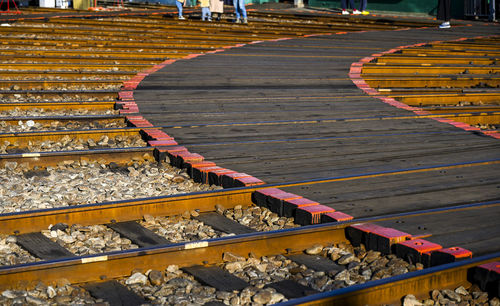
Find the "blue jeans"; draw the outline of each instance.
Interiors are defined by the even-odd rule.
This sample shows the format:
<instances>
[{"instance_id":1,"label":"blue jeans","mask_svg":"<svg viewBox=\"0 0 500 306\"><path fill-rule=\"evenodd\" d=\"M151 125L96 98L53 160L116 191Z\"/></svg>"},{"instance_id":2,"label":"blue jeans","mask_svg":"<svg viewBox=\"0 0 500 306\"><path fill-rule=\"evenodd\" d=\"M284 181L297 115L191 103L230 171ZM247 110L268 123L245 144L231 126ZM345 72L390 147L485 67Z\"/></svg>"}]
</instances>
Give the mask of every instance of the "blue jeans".
<instances>
[{"instance_id":1,"label":"blue jeans","mask_svg":"<svg viewBox=\"0 0 500 306\"><path fill-rule=\"evenodd\" d=\"M247 15L245 7L245 1L243 0L233 0L235 10L236 18L236 19L240 19L240 17L247 18Z\"/></svg>"},{"instance_id":2,"label":"blue jeans","mask_svg":"<svg viewBox=\"0 0 500 306\"><path fill-rule=\"evenodd\" d=\"M178 1L175 2L178 10L178 16L181 17L182 17L183 3L182 3Z\"/></svg>"},{"instance_id":3,"label":"blue jeans","mask_svg":"<svg viewBox=\"0 0 500 306\"><path fill-rule=\"evenodd\" d=\"M362 11L364 11L366 9L367 5L367 0L361 0L360 2L360 6L359 10ZM347 7L347 5L346 1L348 0L341 0L341 7L342 9L346 9ZM355 5L354 0L349 0L350 7L353 9L355 8Z\"/></svg>"},{"instance_id":4,"label":"blue jeans","mask_svg":"<svg viewBox=\"0 0 500 306\"><path fill-rule=\"evenodd\" d=\"M202 7L202 19L203 21L207 19L210 20L211 18L210 14L210 10L209 7Z\"/></svg>"}]
</instances>

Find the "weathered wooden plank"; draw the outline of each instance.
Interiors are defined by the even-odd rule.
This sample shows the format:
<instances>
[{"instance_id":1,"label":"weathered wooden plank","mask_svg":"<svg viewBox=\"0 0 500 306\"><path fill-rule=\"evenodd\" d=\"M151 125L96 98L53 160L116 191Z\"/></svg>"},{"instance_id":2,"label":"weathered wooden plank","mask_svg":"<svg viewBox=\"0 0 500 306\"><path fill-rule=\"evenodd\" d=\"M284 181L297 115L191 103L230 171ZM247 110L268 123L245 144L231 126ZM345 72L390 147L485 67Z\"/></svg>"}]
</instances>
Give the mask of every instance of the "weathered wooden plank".
<instances>
[{"instance_id":1,"label":"weathered wooden plank","mask_svg":"<svg viewBox=\"0 0 500 306\"><path fill-rule=\"evenodd\" d=\"M243 280L218 267L214 266L207 267L199 265L198 266L194 266L183 268L184 271L192 275L199 281L204 284L215 288L218 290L224 291L241 290L249 286L249 284Z\"/></svg>"},{"instance_id":2,"label":"weathered wooden plank","mask_svg":"<svg viewBox=\"0 0 500 306\"><path fill-rule=\"evenodd\" d=\"M168 244L172 243L163 237L158 235L150 230L142 226L138 223L134 221L129 221L125 222L111 223L106 225L121 235L131 240L135 244L139 245L141 247L146 247L158 245Z\"/></svg>"},{"instance_id":3,"label":"weathered wooden plank","mask_svg":"<svg viewBox=\"0 0 500 306\"><path fill-rule=\"evenodd\" d=\"M31 254L41 259L47 260L63 258L68 257L74 257L75 255L57 243L52 241L40 232L31 233L23 234L16 236L18 244L25 249Z\"/></svg>"},{"instance_id":4,"label":"weathered wooden plank","mask_svg":"<svg viewBox=\"0 0 500 306\"><path fill-rule=\"evenodd\" d=\"M266 287L274 288L277 291L283 294L287 299L291 299L298 298L309 295L319 293L318 291L307 286L302 285L292 280L285 280L276 282L266 285Z\"/></svg>"},{"instance_id":5,"label":"weathered wooden plank","mask_svg":"<svg viewBox=\"0 0 500 306\"><path fill-rule=\"evenodd\" d=\"M210 213L203 213L194 218L200 221L207 225L208 225L219 231L227 233L233 233L238 235L242 234L251 233L255 232L255 230L249 227L243 225L237 222L227 218L215 212Z\"/></svg>"},{"instance_id":6,"label":"weathered wooden plank","mask_svg":"<svg viewBox=\"0 0 500 306\"><path fill-rule=\"evenodd\" d=\"M345 267L337 264L333 261L329 259L319 255L298 254L294 255L288 255L287 257L293 261L298 262L296 263L302 264L314 270L319 271L329 272L334 275L341 271L345 270Z\"/></svg>"},{"instance_id":7,"label":"weathered wooden plank","mask_svg":"<svg viewBox=\"0 0 500 306\"><path fill-rule=\"evenodd\" d=\"M113 306L132 306L146 304L147 301L115 280L105 282L93 283L82 285L95 298L104 300Z\"/></svg>"}]
</instances>

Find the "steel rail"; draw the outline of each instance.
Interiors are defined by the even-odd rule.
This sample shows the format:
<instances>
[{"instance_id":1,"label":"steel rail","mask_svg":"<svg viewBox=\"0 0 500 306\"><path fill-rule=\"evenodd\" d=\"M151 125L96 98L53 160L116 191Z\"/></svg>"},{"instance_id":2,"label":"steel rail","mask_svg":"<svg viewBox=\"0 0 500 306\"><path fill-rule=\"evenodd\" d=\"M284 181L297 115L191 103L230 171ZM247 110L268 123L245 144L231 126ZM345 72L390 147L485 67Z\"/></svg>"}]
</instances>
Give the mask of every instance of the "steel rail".
<instances>
[{"instance_id":1,"label":"steel rail","mask_svg":"<svg viewBox=\"0 0 500 306\"><path fill-rule=\"evenodd\" d=\"M416 76L399 76L391 78L387 77L377 78L370 76L365 77L364 79L366 83L373 87L393 88L404 87L435 87L448 86L458 88L463 88L472 87L480 84L494 88L500 85L500 78L492 76L477 77L473 76L439 77L427 77L414 75Z\"/></svg>"},{"instance_id":2,"label":"steel rail","mask_svg":"<svg viewBox=\"0 0 500 306\"><path fill-rule=\"evenodd\" d=\"M132 77L136 75L136 71L115 71L111 69L108 71L77 71L74 67L72 71L66 70L58 70L36 71L23 71L21 75L20 75L19 71L10 70L4 71L0 66L0 77L5 78L9 78L16 77L12 80L32 80L37 78L46 78L50 81L51 80L56 80L82 78L87 78L91 77L98 78L98 80L116 80L117 78L122 80L125 79L127 80ZM0 81L1 82L5 82L10 80L8 79L4 79Z\"/></svg>"},{"instance_id":3,"label":"steel rail","mask_svg":"<svg viewBox=\"0 0 500 306\"><path fill-rule=\"evenodd\" d=\"M458 43L450 42L443 42L439 44L433 43L429 44L434 48L434 47L440 49L446 49L450 48L453 50L498 50L500 47L500 45L486 44L484 44L476 42L475 43L469 42L462 42Z\"/></svg>"},{"instance_id":4,"label":"steel rail","mask_svg":"<svg viewBox=\"0 0 500 306\"><path fill-rule=\"evenodd\" d=\"M57 65L52 64L52 62L46 63L21 63L17 62L9 63L0 63L0 69L4 72L9 72L10 69L13 73L17 73L20 71L29 73L34 72L49 73L54 70L67 69L68 72L74 71L89 72L94 71L98 73L102 72L110 71L135 74L135 72L143 70L150 67L154 62L146 64L129 64L117 63L116 61L108 60L109 64L87 63L77 62L76 60L72 63L67 63L57 62ZM59 58L60 59L54 59L59 61L64 60Z\"/></svg>"},{"instance_id":5,"label":"steel rail","mask_svg":"<svg viewBox=\"0 0 500 306\"><path fill-rule=\"evenodd\" d=\"M413 74L413 76L418 77L440 74L441 75L462 74L462 76L466 76L478 74L491 74L500 72L500 67L482 66L484 67L472 66L418 66L412 65L412 66L388 65L364 64L363 66L362 75L370 76L374 75L383 77L384 76L395 76L396 74L407 75ZM418 75L414 74L418 73Z\"/></svg>"},{"instance_id":6,"label":"steel rail","mask_svg":"<svg viewBox=\"0 0 500 306\"><path fill-rule=\"evenodd\" d=\"M188 50L194 52L200 50L213 49L223 47L225 44L215 44L188 42L188 44L183 43L161 42L154 43L144 42L129 42L111 43L108 41L104 42L77 40L47 39L19 40L11 38L7 38L1 43L0 47L11 48L18 48L27 46L32 47L47 47L70 48L82 48L115 49L121 49L125 48L133 50L138 49L150 52L161 50L175 49L176 50Z\"/></svg>"},{"instance_id":7,"label":"steel rail","mask_svg":"<svg viewBox=\"0 0 500 306\"><path fill-rule=\"evenodd\" d=\"M78 19L69 19L62 18L49 20L51 24L59 24L66 27L69 25L75 25L89 27L118 27L128 29L135 31L139 25L144 28L152 29L173 30L182 32L188 30L184 26L173 20L164 19L157 22L145 22L141 20L137 22L130 21L126 21L121 18L109 21L107 20L97 21L87 20L84 22ZM244 33L249 32L256 34L269 33L286 32L290 31L290 27L296 25L285 21L273 22L258 19L251 22L256 27L247 27L224 22L209 24L199 20L188 20L187 22L193 25L199 25L199 27L209 30L215 28L219 30ZM301 24L301 28L299 32L307 29L308 32L322 32L335 26L345 27L345 23L337 23L330 21L330 22L311 24ZM373 29L370 25L355 24L351 26L354 29L365 29L369 27ZM384 29L388 26L380 26L379 29ZM23 22L25 25L30 23Z\"/></svg>"},{"instance_id":8,"label":"steel rail","mask_svg":"<svg viewBox=\"0 0 500 306\"><path fill-rule=\"evenodd\" d=\"M477 102L498 104L498 93L459 93L455 94L433 94L411 95L395 95L389 94L389 96L397 100L412 106L430 105L447 104L456 104L463 101L470 102Z\"/></svg>"},{"instance_id":9,"label":"steel rail","mask_svg":"<svg viewBox=\"0 0 500 306\"><path fill-rule=\"evenodd\" d=\"M128 40L94 40L80 39L68 37L46 38L48 37L35 37L31 38L8 36L0 44L8 46L23 46L27 45L32 46L56 46L61 47L67 45L69 46L74 45L93 46L113 48L148 48L155 49L164 47L177 47L181 48L192 45L207 48L214 48L223 47L225 44L220 43L209 40L199 41L191 41L166 39L162 40L160 36L153 41L132 42Z\"/></svg>"},{"instance_id":10,"label":"steel rail","mask_svg":"<svg viewBox=\"0 0 500 306\"><path fill-rule=\"evenodd\" d=\"M132 268L141 270L156 269L161 271L169 265L174 264L180 267L203 264L215 264L220 262L224 253L229 252L246 256L250 251L259 257L280 254L292 254L301 252L312 245L319 244L326 245L348 241L345 235L345 227L358 222L374 222L455 211L475 209L500 205L500 201L494 201L453 207L436 209L368 218L339 223L330 223L276 231L262 232L191 242L180 243L101 254L44 261L14 266L0 267L0 290L22 288L33 288L41 278L48 285L52 284L61 278L65 278L71 283L80 283L127 276ZM209 192L204 194L193 194L189 196L200 196L205 198L197 198L202 211L209 210L211 205L205 205L210 193L213 201L218 193L220 201L222 192ZM236 197L238 192L246 192L242 190L224 191ZM187 196L177 196L170 199L176 198L180 201ZM168 206L173 206L174 202L169 202ZM51 209L55 212L63 209Z\"/></svg>"},{"instance_id":11,"label":"steel rail","mask_svg":"<svg viewBox=\"0 0 500 306\"><path fill-rule=\"evenodd\" d=\"M404 55L408 55L413 54L418 56L422 56L423 54L430 55L436 55L459 56L464 56L468 55L479 56L487 56L491 57L493 56L497 57L500 56L500 51L487 51L475 50L459 51L455 51L451 49L447 49L443 48L441 49L435 48L429 49L431 48L410 48L406 49L402 49L401 52Z\"/></svg>"},{"instance_id":12,"label":"steel rail","mask_svg":"<svg viewBox=\"0 0 500 306\"><path fill-rule=\"evenodd\" d=\"M136 58L139 56L143 59L151 59L162 60L170 58L178 58L183 57L189 54L187 51L186 53L180 52L155 52L151 53L126 51L94 51L90 50L84 52L88 54L83 53L84 50L46 50L34 49L18 50L2 49L0 53L3 57L8 56L17 56L21 55L38 56L42 55L45 56L55 56L65 58L66 56L75 57L80 57L81 62L89 58L104 58L108 57L129 58ZM206 51L211 51L207 49Z\"/></svg>"},{"instance_id":13,"label":"steel rail","mask_svg":"<svg viewBox=\"0 0 500 306\"><path fill-rule=\"evenodd\" d=\"M21 55L17 54L11 55L4 55L0 54L0 65L8 65L25 64L29 65L33 64L34 66L39 65L44 65L49 68L56 65L58 69L61 65L74 64L76 68L79 65L95 65L100 63L106 65L112 65L116 64L116 67L127 67L124 65L135 66L139 66L148 67L160 63L167 58L139 58L135 52L135 57L130 56L126 57L115 57L109 56L104 58L100 57L93 57L89 56L85 57L79 57L77 54L72 57L66 56L51 56L45 55L42 57L34 57L28 54ZM181 57L186 55L177 54L176 57Z\"/></svg>"},{"instance_id":14,"label":"steel rail","mask_svg":"<svg viewBox=\"0 0 500 306\"><path fill-rule=\"evenodd\" d=\"M454 114L458 113L463 114L486 113L488 115L495 115L500 109L500 105L494 106L481 105L479 106L460 106L462 107L457 106L451 107L447 106L439 107L424 107L423 109L431 112L434 114Z\"/></svg>"},{"instance_id":15,"label":"steel rail","mask_svg":"<svg viewBox=\"0 0 500 306\"><path fill-rule=\"evenodd\" d=\"M416 65L447 64L470 64L472 63L476 65L491 65L499 61L500 58L488 57L485 56L481 57L477 56L459 57L441 56L443 57L418 56L414 57L414 56L392 54L377 58L376 62L378 65L387 64L395 64Z\"/></svg>"},{"instance_id":16,"label":"steel rail","mask_svg":"<svg viewBox=\"0 0 500 306\"><path fill-rule=\"evenodd\" d=\"M98 37L108 36L119 37L132 37L136 36L146 40L150 37L155 37L161 35L168 35L168 37L200 37L207 39L207 34L214 34L217 32L209 33L203 33L207 31L186 31L182 33L169 33L169 31L159 31L143 32L142 30L130 31L125 31L121 29L91 29L69 28L60 29L56 28L50 28L28 27L16 26L14 27L9 27L8 33L16 32L27 33L39 33L42 29L44 34L56 35L60 35L64 34L74 36L80 35L88 37L90 35L94 35ZM244 34L228 33L216 35L219 40L224 39L243 42L248 41L252 41L257 34L262 39L275 39L284 36L301 36L299 33L293 34L293 32L286 32L286 34L281 33L275 34L251 33L246 33ZM0 27L0 33L8 31L3 31Z\"/></svg>"}]
</instances>

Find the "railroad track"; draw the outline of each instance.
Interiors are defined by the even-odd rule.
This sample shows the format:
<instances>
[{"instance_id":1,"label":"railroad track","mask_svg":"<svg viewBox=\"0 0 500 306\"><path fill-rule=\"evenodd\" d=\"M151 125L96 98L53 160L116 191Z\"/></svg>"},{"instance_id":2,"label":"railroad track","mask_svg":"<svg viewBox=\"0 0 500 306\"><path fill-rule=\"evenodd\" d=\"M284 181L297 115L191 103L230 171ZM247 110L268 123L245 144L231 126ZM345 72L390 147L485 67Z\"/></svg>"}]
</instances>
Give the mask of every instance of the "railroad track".
<instances>
[{"instance_id":1,"label":"railroad track","mask_svg":"<svg viewBox=\"0 0 500 306\"><path fill-rule=\"evenodd\" d=\"M309 295L317 302L324 298L317 294L380 278L407 273L429 266L455 260L428 259L424 262L409 251L399 251L398 256L383 254L403 239L428 237L428 232L403 233L388 242L368 242L368 233L356 222L306 226L319 221L319 213L306 207L326 208L296 194L274 190L319 183L315 181L267 185L262 181L247 174L219 167L178 145L174 139L137 114L135 104L128 94L146 74L173 60L190 57L192 53L218 52L224 47L264 40L327 34L340 31L393 30L402 27L422 27L430 24L404 21L388 22L337 17L255 12L250 26L237 26L227 22L208 24L194 19L181 23L170 18L170 11L138 17L129 11L127 16L108 16L102 20L60 17L41 20L25 18L0 29L2 38L0 49L0 129L2 180L11 187L10 206L0 217L3 246L16 247L8 251L0 274L3 302L14 301L37 303L49 300L64 303L84 301L118 303L131 302L176 303L181 302L272 303ZM417 211L407 215L385 216L359 220L393 232L391 220L413 222L423 215L440 219L444 215L497 209L498 203L492 201L438 211ZM387 176L383 172L368 175L325 179L321 183ZM324 221L351 220L352 216L331 210ZM467 268L499 258L491 256L463 266ZM487 167L497 167L497 159L477 163ZM34 183L42 188L25 191L20 187ZM18 196L31 193L38 196L25 202ZM99 177L106 179L88 187L87 183ZM434 170L452 170L456 166L444 165ZM438 239L450 239L448 235L434 233ZM419 173L420 169L408 169L403 173ZM99 192L85 199L93 187ZM77 194L66 194L65 189L78 190ZM135 181L133 186L123 185L124 181Z\"/></svg>"},{"instance_id":2,"label":"railroad track","mask_svg":"<svg viewBox=\"0 0 500 306\"><path fill-rule=\"evenodd\" d=\"M498 37L490 37L474 39L434 43L421 47L404 48L396 52L379 57L375 61L363 65L363 77L368 84L382 95L393 98L410 106L419 108L422 114L439 114L444 118L472 125L487 133L495 133L500 123L499 110L499 86L497 82L498 68L498 49L499 41Z\"/></svg>"}]
</instances>

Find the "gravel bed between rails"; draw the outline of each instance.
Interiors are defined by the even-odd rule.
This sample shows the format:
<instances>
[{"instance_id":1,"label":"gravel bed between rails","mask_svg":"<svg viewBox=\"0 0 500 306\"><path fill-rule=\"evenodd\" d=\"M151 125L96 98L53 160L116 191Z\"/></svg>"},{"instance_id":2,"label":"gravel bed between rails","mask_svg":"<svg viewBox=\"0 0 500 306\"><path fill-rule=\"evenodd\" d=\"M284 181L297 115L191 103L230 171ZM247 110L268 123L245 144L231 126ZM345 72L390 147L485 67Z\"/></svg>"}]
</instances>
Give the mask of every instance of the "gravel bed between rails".
<instances>
[{"instance_id":1,"label":"gravel bed between rails","mask_svg":"<svg viewBox=\"0 0 500 306\"><path fill-rule=\"evenodd\" d=\"M78 138L74 138L68 135L64 135L60 140L56 141L49 140L45 141L29 141L27 147L21 148L20 147L18 142L11 143L5 140L3 144L0 143L0 154L16 153L39 152L64 151L79 150L87 150L96 149L113 148L144 147L147 145L139 135L129 136L121 136L109 137L105 135L98 140Z\"/></svg>"},{"instance_id":2,"label":"gravel bed between rails","mask_svg":"<svg viewBox=\"0 0 500 306\"><path fill-rule=\"evenodd\" d=\"M0 169L0 213L15 212L92 203L177 194L220 189L222 187L205 185L193 182L184 170L177 169L167 164L161 164L144 161L151 157L147 152L143 159L135 158L129 167L120 167L113 163L100 162L72 161L62 162L56 167L47 167L47 169L28 169L27 165L13 162L7 163L5 168Z\"/></svg>"},{"instance_id":3,"label":"gravel bed between rails","mask_svg":"<svg viewBox=\"0 0 500 306\"><path fill-rule=\"evenodd\" d=\"M122 86L122 84L107 84L91 85L83 83L81 84L69 84L61 83L57 85L53 85L49 87L44 85L40 85L30 86L30 90L44 91L45 90L49 91L56 90L63 90L61 91L70 90L79 90L83 91L88 90L114 90L118 91ZM24 90L20 86L16 85L1 87L1 85L0 90L4 91L13 90L15 91L20 90ZM36 55L31 55L34 56Z\"/></svg>"},{"instance_id":4,"label":"gravel bed between rails","mask_svg":"<svg viewBox=\"0 0 500 306\"><path fill-rule=\"evenodd\" d=\"M72 130L86 130L93 129L116 128L120 128L127 127L127 125L124 121L118 122L114 122L102 123L98 121L53 121L50 123L44 124L36 122L32 120L19 120L17 124L15 125L10 124L5 121L0 121L0 133L28 132L33 131L49 131Z\"/></svg>"},{"instance_id":5,"label":"gravel bed between rails","mask_svg":"<svg viewBox=\"0 0 500 306\"><path fill-rule=\"evenodd\" d=\"M54 110L39 108L34 107L29 109L21 109L17 107L9 110L0 111L0 117L15 116L37 117L50 116L66 116L70 113L72 116L95 115L118 115L120 111L116 110L109 110L97 111L89 109L82 109L68 110L62 109L58 110Z\"/></svg>"}]
</instances>

